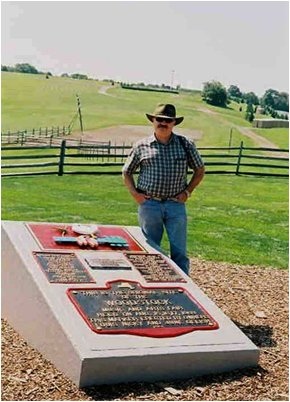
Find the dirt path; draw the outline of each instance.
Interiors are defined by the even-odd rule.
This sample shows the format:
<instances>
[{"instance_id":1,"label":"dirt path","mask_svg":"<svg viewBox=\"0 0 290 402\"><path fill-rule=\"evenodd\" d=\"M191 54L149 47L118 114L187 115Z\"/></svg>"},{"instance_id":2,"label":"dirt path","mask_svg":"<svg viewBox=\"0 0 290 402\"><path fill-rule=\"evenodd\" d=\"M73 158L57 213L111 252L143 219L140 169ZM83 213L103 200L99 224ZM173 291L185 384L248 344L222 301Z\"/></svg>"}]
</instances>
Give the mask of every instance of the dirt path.
<instances>
[{"instance_id":1,"label":"dirt path","mask_svg":"<svg viewBox=\"0 0 290 402\"><path fill-rule=\"evenodd\" d=\"M138 140L143 138L152 134L152 126L121 125L122 126L114 126L92 131L87 131L82 135L79 133L75 133L69 138L81 138L85 141L111 141L112 144L121 145L125 144L130 145ZM186 129L178 128L177 133L184 135L196 142L202 137L202 132L195 130Z\"/></svg>"},{"instance_id":2,"label":"dirt path","mask_svg":"<svg viewBox=\"0 0 290 402\"><path fill-rule=\"evenodd\" d=\"M256 143L259 147L268 148L279 149L279 147L275 144L267 139L257 134L250 129L245 127L235 126L234 126L240 133L246 136L256 142ZM267 151L266 153L269 155L276 157L288 157L288 153L284 152L275 152Z\"/></svg>"},{"instance_id":3,"label":"dirt path","mask_svg":"<svg viewBox=\"0 0 290 402\"><path fill-rule=\"evenodd\" d=\"M100 87L98 92L103 95L112 96L110 97L115 97L115 96L108 93L107 92L108 89L111 88L111 84L110 86L104 86Z\"/></svg>"},{"instance_id":4,"label":"dirt path","mask_svg":"<svg viewBox=\"0 0 290 402\"><path fill-rule=\"evenodd\" d=\"M220 120L224 123L234 128L241 134L251 139L256 143L254 144L258 147L267 148L279 149L279 147L274 143L265 138L264 137L257 134L249 128L235 125L233 125L227 121L223 118L221 116L218 112L213 111L206 108L199 108L198 111L206 113L213 115L219 116ZM279 157L288 157L288 153L284 152L275 152L267 151L264 153L268 155L268 156Z\"/></svg>"},{"instance_id":5,"label":"dirt path","mask_svg":"<svg viewBox=\"0 0 290 402\"><path fill-rule=\"evenodd\" d=\"M130 144L148 135L152 132L152 128L148 126L115 126L91 132L85 132L83 138L84 140L105 141L110 140L118 145L123 143ZM224 119L223 119L219 113L203 107L196 110L205 113L217 116L226 124L234 128L243 135L253 140L258 147L279 149L279 148L276 144L257 134L248 128L230 124ZM182 129L178 128L179 133L187 136L193 140L196 141L200 139L203 133L197 131L186 129ZM108 89L112 87L110 85L100 87L99 92L101 94L113 97L115 96L107 93ZM279 157L287 157L288 153L280 152L282 153L267 151L267 155Z\"/></svg>"},{"instance_id":6,"label":"dirt path","mask_svg":"<svg viewBox=\"0 0 290 402\"><path fill-rule=\"evenodd\" d=\"M122 125L120 126L114 126L92 131L87 131L82 135L79 133L74 133L70 138L81 138L85 141L111 141L112 144L121 145L130 145L142 138L143 138L152 134L152 126L146 126ZM263 148L267 148L280 149L276 144L257 134L249 128L231 124L221 116L218 112L212 111L206 108L201 108L197 111L217 116L222 122L230 127L234 128L241 134L251 139L255 142L255 146ZM180 134L188 137L196 143L201 139L203 134L201 131L182 128L178 128L176 131ZM288 157L288 152L277 152L265 151L265 155L276 157ZM111 88L111 84L110 86L104 86L100 87L99 92L101 94L113 97L115 96L107 93L108 89Z\"/></svg>"}]
</instances>

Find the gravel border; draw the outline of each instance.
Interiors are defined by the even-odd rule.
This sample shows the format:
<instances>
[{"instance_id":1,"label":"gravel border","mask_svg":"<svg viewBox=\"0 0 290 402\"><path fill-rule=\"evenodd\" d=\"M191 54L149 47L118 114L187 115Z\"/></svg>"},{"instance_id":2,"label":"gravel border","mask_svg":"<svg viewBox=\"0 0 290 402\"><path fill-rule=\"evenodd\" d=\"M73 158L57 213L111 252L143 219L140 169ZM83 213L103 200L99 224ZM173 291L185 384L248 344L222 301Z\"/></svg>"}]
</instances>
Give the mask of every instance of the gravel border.
<instances>
[{"instance_id":1,"label":"gravel border","mask_svg":"<svg viewBox=\"0 0 290 402\"><path fill-rule=\"evenodd\" d=\"M235 401L246 401L265 400L269 401L288 400L288 271L250 266L242 266L226 263L218 263L195 259L191 259L191 278L222 310L261 350L260 362L257 368L239 370L217 375L211 375L179 381L148 383L137 383L101 386L79 389L39 353L30 347L11 327L6 321L2 320L2 401L77 400L106 401L117 400L158 400L176 401L180 400Z\"/></svg>"}]
</instances>

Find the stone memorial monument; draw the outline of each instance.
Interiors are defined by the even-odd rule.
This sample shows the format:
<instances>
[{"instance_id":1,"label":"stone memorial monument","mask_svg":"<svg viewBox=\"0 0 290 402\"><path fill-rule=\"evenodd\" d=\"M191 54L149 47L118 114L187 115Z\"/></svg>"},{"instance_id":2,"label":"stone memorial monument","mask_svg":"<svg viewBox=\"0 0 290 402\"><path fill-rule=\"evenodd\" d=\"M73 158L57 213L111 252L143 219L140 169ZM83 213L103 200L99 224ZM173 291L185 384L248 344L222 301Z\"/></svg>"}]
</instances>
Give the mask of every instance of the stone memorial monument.
<instances>
[{"instance_id":1,"label":"stone memorial monument","mask_svg":"<svg viewBox=\"0 0 290 402\"><path fill-rule=\"evenodd\" d=\"M258 364L259 350L185 274L167 257L159 253L147 244L139 228L135 227L107 226L2 221L2 315L27 342L38 350L79 387L101 384L142 381L172 380L254 366Z\"/></svg>"}]
</instances>

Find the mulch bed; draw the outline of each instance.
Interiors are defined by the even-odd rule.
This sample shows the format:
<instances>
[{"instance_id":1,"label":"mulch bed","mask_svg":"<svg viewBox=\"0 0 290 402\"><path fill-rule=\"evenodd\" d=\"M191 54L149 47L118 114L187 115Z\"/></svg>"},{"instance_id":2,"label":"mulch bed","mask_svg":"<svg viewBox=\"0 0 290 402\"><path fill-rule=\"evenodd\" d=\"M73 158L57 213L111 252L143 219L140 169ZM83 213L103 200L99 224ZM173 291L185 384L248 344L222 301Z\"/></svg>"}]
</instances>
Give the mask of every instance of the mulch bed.
<instances>
[{"instance_id":1,"label":"mulch bed","mask_svg":"<svg viewBox=\"0 0 290 402\"><path fill-rule=\"evenodd\" d=\"M149 383L138 383L90 387L80 390L39 353L30 347L10 326L6 321L2 320L2 400L16 401L25 400L33 401L48 400L99 400L160 400L175 401L179 400L242 401L269 400L288 400L288 271L250 266L242 266L225 263L208 262L196 259L191 259L191 277L200 287L222 310L261 350L260 362L257 368L245 369L217 375L211 375L179 381Z\"/></svg>"}]
</instances>

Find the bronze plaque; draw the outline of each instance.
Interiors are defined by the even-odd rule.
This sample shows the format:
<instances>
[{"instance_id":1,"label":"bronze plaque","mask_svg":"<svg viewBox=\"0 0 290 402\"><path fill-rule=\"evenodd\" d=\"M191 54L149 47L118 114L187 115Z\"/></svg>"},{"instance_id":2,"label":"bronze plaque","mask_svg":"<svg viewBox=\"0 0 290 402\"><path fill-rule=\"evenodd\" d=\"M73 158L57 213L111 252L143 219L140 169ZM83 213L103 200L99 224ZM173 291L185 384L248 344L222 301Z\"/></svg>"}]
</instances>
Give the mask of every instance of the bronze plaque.
<instances>
[{"instance_id":1,"label":"bronze plaque","mask_svg":"<svg viewBox=\"0 0 290 402\"><path fill-rule=\"evenodd\" d=\"M184 288L146 288L142 286L137 282L117 280L108 283L106 288L67 289L69 297L92 330L100 334L130 334L143 336L162 337L170 337L179 335L196 330L212 330L218 328L218 324L192 296Z\"/></svg>"},{"instance_id":2,"label":"bronze plaque","mask_svg":"<svg viewBox=\"0 0 290 402\"><path fill-rule=\"evenodd\" d=\"M125 253L128 259L140 273L144 278L148 282L187 282L160 254L148 253Z\"/></svg>"},{"instance_id":3,"label":"bronze plaque","mask_svg":"<svg viewBox=\"0 0 290 402\"><path fill-rule=\"evenodd\" d=\"M34 252L35 257L42 269L46 275L49 282L54 283L95 283L95 280L91 277L86 269L82 263L78 259L74 253L41 252Z\"/></svg>"},{"instance_id":4,"label":"bronze plaque","mask_svg":"<svg viewBox=\"0 0 290 402\"><path fill-rule=\"evenodd\" d=\"M94 256L92 257L86 257L85 260L92 269L103 270L132 270L132 268L129 263L125 259L119 258L114 258L116 259L110 258L99 258Z\"/></svg>"}]
</instances>

